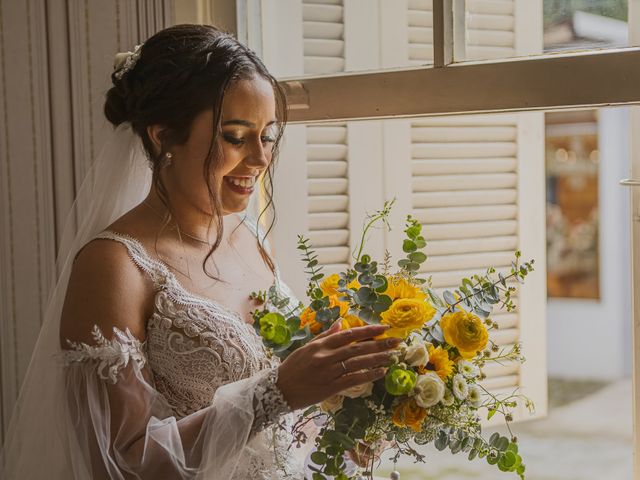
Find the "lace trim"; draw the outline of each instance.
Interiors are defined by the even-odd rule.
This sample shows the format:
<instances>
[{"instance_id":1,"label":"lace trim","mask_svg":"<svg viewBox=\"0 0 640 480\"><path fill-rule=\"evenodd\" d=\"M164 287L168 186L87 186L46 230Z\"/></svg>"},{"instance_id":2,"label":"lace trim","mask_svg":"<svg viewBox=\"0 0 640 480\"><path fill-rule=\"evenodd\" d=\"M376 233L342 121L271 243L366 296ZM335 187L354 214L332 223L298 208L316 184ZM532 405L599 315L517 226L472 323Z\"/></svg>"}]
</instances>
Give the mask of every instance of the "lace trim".
<instances>
[{"instance_id":1,"label":"lace trim","mask_svg":"<svg viewBox=\"0 0 640 480\"><path fill-rule=\"evenodd\" d=\"M277 384L278 376L278 367L270 368L268 372L256 385L254 396L254 404L255 416L252 428L252 433L256 433L277 422L282 415L293 411L287 402Z\"/></svg>"},{"instance_id":2,"label":"lace trim","mask_svg":"<svg viewBox=\"0 0 640 480\"><path fill-rule=\"evenodd\" d=\"M166 291L176 303L184 305L196 305L214 313L215 315L237 320L241 322L246 323L240 314L211 299L201 297L190 292L182 285L168 267L162 262L151 257L141 243L136 239L126 234L106 230L96 235L95 239L107 239L119 242L125 246L135 264L150 276L156 288ZM280 286L279 274L276 267L276 273L274 277L274 284Z\"/></svg>"},{"instance_id":3,"label":"lace trim","mask_svg":"<svg viewBox=\"0 0 640 480\"><path fill-rule=\"evenodd\" d=\"M71 349L64 352L63 357L65 366L92 361L96 361L96 371L100 379L116 385L118 374L127 367L130 361L135 363L138 368L144 367L146 360L144 349L144 344L134 337L128 328L123 331L113 326L114 337L109 341L96 324L92 329L92 335L97 345L93 346L82 342L74 342L67 339L67 343Z\"/></svg>"}]
</instances>

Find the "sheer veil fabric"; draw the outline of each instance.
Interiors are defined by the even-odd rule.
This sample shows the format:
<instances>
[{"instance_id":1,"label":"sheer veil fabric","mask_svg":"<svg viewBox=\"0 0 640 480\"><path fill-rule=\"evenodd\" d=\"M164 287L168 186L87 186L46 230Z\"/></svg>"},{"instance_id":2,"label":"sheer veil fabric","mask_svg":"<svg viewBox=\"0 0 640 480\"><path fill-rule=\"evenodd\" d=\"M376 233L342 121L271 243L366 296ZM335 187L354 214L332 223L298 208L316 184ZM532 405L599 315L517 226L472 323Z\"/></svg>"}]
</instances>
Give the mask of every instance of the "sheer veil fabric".
<instances>
[{"instance_id":1,"label":"sheer veil fabric","mask_svg":"<svg viewBox=\"0 0 640 480\"><path fill-rule=\"evenodd\" d=\"M94 331L95 344L81 352L85 357L94 355L96 360L111 359L98 365L65 368L66 355L60 346L60 317L73 262L78 251L117 218L143 200L151 184L151 172L140 140L126 122L113 130L82 184L68 218L57 257L58 277L49 299L42 328L10 423L1 458L0 478L8 480L75 479L185 478L203 480L232 478L252 438L265 432L254 432L260 409L256 409L256 400L274 380L277 370L273 368L217 388L210 406L181 417L173 415L165 399L154 388L144 356L144 346L127 331ZM263 413L269 417L286 413L279 410ZM266 402L262 409L277 409L273 403Z\"/></svg>"}]
</instances>

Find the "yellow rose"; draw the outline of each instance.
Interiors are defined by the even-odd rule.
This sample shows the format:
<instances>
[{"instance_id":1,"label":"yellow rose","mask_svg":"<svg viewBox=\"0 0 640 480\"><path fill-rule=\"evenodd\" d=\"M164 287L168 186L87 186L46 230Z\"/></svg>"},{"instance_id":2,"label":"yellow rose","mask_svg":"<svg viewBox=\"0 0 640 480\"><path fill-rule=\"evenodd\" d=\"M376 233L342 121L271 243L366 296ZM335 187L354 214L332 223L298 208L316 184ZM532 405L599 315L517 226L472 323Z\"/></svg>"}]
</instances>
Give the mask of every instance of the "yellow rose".
<instances>
[{"instance_id":1,"label":"yellow rose","mask_svg":"<svg viewBox=\"0 0 640 480\"><path fill-rule=\"evenodd\" d=\"M393 300L410 298L413 299L426 300L426 294L418 287L411 284L402 278L387 278L388 282L388 286L384 294L388 296Z\"/></svg>"},{"instance_id":2,"label":"yellow rose","mask_svg":"<svg viewBox=\"0 0 640 480\"><path fill-rule=\"evenodd\" d=\"M473 359L478 353L486 348L488 341L488 333L481 319L474 314L463 311L446 314L441 320L440 323L444 336L446 342L451 345L457 348L461 356L465 359Z\"/></svg>"},{"instance_id":3,"label":"yellow rose","mask_svg":"<svg viewBox=\"0 0 640 480\"><path fill-rule=\"evenodd\" d=\"M344 315L341 322L341 329L344 330L350 328L359 327L367 325L365 322L358 317L354 315Z\"/></svg>"},{"instance_id":4,"label":"yellow rose","mask_svg":"<svg viewBox=\"0 0 640 480\"><path fill-rule=\"evenodd\" d=\"M324 279L321 283L320 286L321 289L326 296L341 295L341 294L338 290L338 283L341 277L337 274L332 274ZM348 288L359 288L360 286L358 280L354 280L347 285Z\"/></svg>"},{"instance_id":5,"label":"yellow rose","mask_svg":"<svg viewBox=\"0 0 640 480\"><path fill-rule=\"evenodd\" d=\"M385 337L391 337L406 338L412 331L420 329L422 325L433 317L436 311L432 306L425 301L413 298L402 298L394 301L389 309L381 314L382 319L380 323L392 326L382 335Z\"/></svg>"},{"instance_id":6,"label":"yellow rose","mask_svg":"<svg viewBox=\"0 0 640 480\"><path fill-rule=\"evenodd\" d=\"M423 422L427 416L427 409L420 407L413 398L407 398L394 407L392 414L392 420L395 425L401 427L410 427L415 432L420 432Z\"/></svg>"},{"instance_id":7,"label":"yellow rose","mask_svg":"<svg viewBox=\"0 0 640 480\"><path fill-rule=\"evenodd\" d=\"M300 323L301 328L302 328L308 325L310 329L313 334L317 334L321 331L322 327L320 323L316 321L316 312L309 307L306 307L300 315L301 325Z\"/></svg>"}]
</instances>

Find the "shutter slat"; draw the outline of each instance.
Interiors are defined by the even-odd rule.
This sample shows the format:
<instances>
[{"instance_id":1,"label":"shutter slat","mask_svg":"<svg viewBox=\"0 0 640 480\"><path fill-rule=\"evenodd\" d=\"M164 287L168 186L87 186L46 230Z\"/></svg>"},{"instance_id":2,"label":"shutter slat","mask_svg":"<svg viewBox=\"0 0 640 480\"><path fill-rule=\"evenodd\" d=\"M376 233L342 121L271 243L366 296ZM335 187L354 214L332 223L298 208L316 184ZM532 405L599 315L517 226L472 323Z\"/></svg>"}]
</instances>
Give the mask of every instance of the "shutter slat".
<instances>
[{"instance_id":1,"label":"shutter slat","mask_svg":"<svg viewBox=\"0 0 640 480\"><path fill-rule=\"evenodd\" d=\"M508 220L517 218L517 205L490 205L488 206L441 207L441 208L418 209L414 210L414 217L422 223L431 225L457 222L468 222L492 220Z\"/></svg>"},{"instance_id":2,"label":"shutter slat","mask_svg":"<svg viewBox=\"0 0 640 480\"><path fill-rule=\"evenodd\" d=\"M315 213L323 212L348 211L348 195L331 195L327 196L309 196L309 213Z\"/></svg>"},{"instance_id":3,"label":"shutter slat","mask_svg":"<svg viewBox=\"0 0 640 480\"><path fill-rule=\"evenodd\" d=\"M349 247L343 246L337 247L324 247L316 248L316 252L318 256L318 262L322 264L330 264L347 263L349 258Z\"/></svg>"},{"instance_id":4,"label":"shutter slat","mask_svg":"<svg viewBox=\"0 0 640 480\"><path fill-rule=\"evenodd\" d=\"M498 47L484 46L480 47L476 46L467 46L466 50L467 56L467 60L482 60L497 59L508 58L516 56L515 49L506 47Z\"/></svg>"},{"instance_id":5,"label":"shutter slat","mask_svg":"<svg viewBox=\"0 0 640 480\"><path fill-rule=\"evenodd\" d=\"M425 192L419 192L413 193L412 199L414 208L420 208L468 205L502 204L515 203L517 199L517 191L514 189L496 189L491 191L483 190L447 191Z\"/></svg>"},{"instance_id":6,"label":"shutter slat","mask_svg":"<svg viewBox=\"0 0 640 480\"><path fill-rule=\"evenodd\" d=\"M503 329L491 330L490 337L494 343L500 346L513 344L517 342L519 338L519 329L515 328L509 328L507 329Z\"/></svg>"},{"instance_id":7,"label":"shutter slat","mask_svg":"<svg viewBox=\"0 0 640 480\"><path fill-rule=\"evenodd\" d=\"M433 27L433 17L432 12L428 11L413 10L409 9L408 12L408 27Z\"/></svg>"},{"instance_id":8,"label":"shutter slat","mask_svg":"<svg viewBox=\"0 0 640 480\"><path fill-rule=\"evenodd\" d=\"M424 229L426 241L433 240L479 238L514 235L517 234L517 222L513 220L505 221L481 222L474 222L455 224L425 225Z\"/></svg>"},{"instance_id":9,"label":"shutter slat","mask_svg":"<svg viewBox=\"0 0 640 480\"><path fill-rule=\"evenodd\" d=\"M305 56L304 61L304 68L306 73L311 74L320 74L337 73L344 70L344 58L327 57L309 56Z\"/></svg>"},{"instance_id":10,"label":"shutter slat","mask_svg":"<svg viewBox=\"0 0 640 480\"><path fill-rule=\"evenodd\" d=\"M513 188L517 187L517 175L512 173L494 173L490 174L460 175L443 175L421 176L414 176L412 181L413 191L438 191L451 190L455 191L460 190L481 190Z\"/></svg>"},{"instance_id":11,"label":"shutter slat","mask_svg":"<svg viewBox=\"0 0 640 480\"><path fill-rule=\"evenodd\" d=\"M308 176L311 178L346 177L348 168L347 162L343 161L324 160L322 161L309 161L307 165L308 171Z\"/></svg>"},{"instance_id":12,"label":"shutter slat","mask_svg":"<svg viewBox=\"0 0 640 480\"><path fill-rule=\"evenodd\" d=\"M489 362L481 370L488 378L518 374L520 370L520 365L516 362L505 362L501 365L493 362Z\"/></svg>"},{"instance_id":13,"label":"shutter slat","mask_svg":"<svg viewBox=\"0 0 640 480\"><path fill-rule=\"evenodd\" d=\"M343 9L342 5L312 4L303 4L303 21L327 22L336 23L343 23Z\"/></svg>"},{"instance_id":14,"label":"shutter slat","mask_svg":"<svg viewBox=\"0 0 640 480\"><path fill-rule=\"evenodd\" d=\"M349 234L348 230L343 229L339 230L315 230L310 232L309 237L311 245L315 248L318 247L343 246L347 244L349 239Z\"/></svg>"},{"instance_id":15,"label":"shutter slat","mask_svg":"<svg viewBox=\"0 0 640 480\"><path fill-rule=\"evenodd\" d=\"M410 58L417 60L424 60L426 61L433 60L433 46L429 44L410 44L409 47L409 52Z\"/></svg>"},{"instance_id":16,"label":"shutter slat","mask_svg":"<svg viewBox=\"0 0 640 480\"><path fill-rule=\"evenodd\" d=\"M497 157L514 157L517 153L517 145L513 142L470 142L448 143L416 143L412 143L412 158L416 159L423 158L474 158Z\"/></svg>"},{"instance_id":17,"label":"shutter slat","mask_svg":"<svg viewBox=\"0 0 640 480\"><path fill-rule=\"evenodd\" d=\"M347 194L348 186L347 178L328 178L326 179L308 179L308 192L310 196L315 195L336 195Z\"/></svg>"},{"instance_id":18,"label":"shutter slat","mask_svg":"<svg viewBox=\"0 0 640 480\"><path fill-rule=\"evenodd\" d=\"M345 126L308 126L306 130L307 132L307 144L339 144L343 145L346 144L347 138L347 131Z\"/></svg>"},{"instance_id":19,"label":"shutter slat","mask_svg":"<svg viewBox=\"0 0 640 480\"><path fill-rule=\"evenodd\" d=\"M303 0L302 4L314 4L333 5L342 5L343 0Z\"/></svg>"},{"instance_id":20,"label":"shutter slat","mask_svg":"<svg viewBox=\"0 0 640 480\"><path fill-rule=\"evenodd\" d=\"M484 30L470 30L467 34L467 46L489 46L514 48L515 36L514 31Z\"/></svg>"},{"instance_id":21,"label":"shutter slat","mask_svg":"<svg viewBox=\"0 0 640 480\"><path fill-rule=\"evenodd\" d=\"M511 387L515 387L519 385L519 375L508 375L504 376L489 378L481 382L484 388L491 391L502 388Z\"/></svg>"},{"instance_id":22,"label":"shutter slat","mask_svg":"<svg viewBox=\"0 0 640 480\"><path fill-rule=\"evenodd\" d=\"M517 313L498 313L491 316L492 320L498 323L500 329L512 328L519 325L519 319Z\"/></svg>"},{"instance_id":23,"label":"shutter slat","mask_svg":"<svg viewBox=\"0 0 640 480\"><path fill-rule=\"evenodd\" d=\"M432 6L432 0L409 0L407 5L409 10L422 10L431 11L433 7Z\"/></svg>"},{"instance_id":24,"label":"shutter slat","mask_svg":"<svg viewBox=\"0 0 640 480\"><path fill-rule=\"evenodd\" d=\"M309 230L321 230L344 229L348 228L348 222L349 220L348 213L344 212L331 212L327 213L315 213L309 214Z\"/></svg>"},{"instance_id":25,"label":"shutter slat","mask_svg":"<svg viewBox=\"0 0 640 480\"><path fill-rule=\"evenodd\" d=\"M478 269L469 269L454 271L438 272L431 274L433 289L446 288L459 284L460 280L466 277L468 278L474 275L486 275L486 268L482 268ZM511 267L507 266L494 265L497 276L498 271L504 275L508 275ZM429 260L425 263L429 264Z\"/></svg>"},{"instance_id":26,"label":"shutter slat","mask_svg":"<svg viewBox=\"0 0 640 480\"><path fill-rule=\"evenodd\" d=\"M517 140L517 128L514 126L504 125L476 126L467 126L413 127L411 130L411 140L416 143L427 142L485 142L488 138L492 141L506 141L513 142Z\"/></svg>"},{"instance_id":27,"label":"shutter slat","mask_svg":"<svg viewBox=\"0 0 640 480\"><path fill-rule=\"evenodd\" d=\"M409 27L409 40L410 44L416 43L417 44L433 44L433 29L430 27Z\"/></svg>"},{"instance_id":28,"label":"shutter slat","mask_svg":"<svg viewBox=\"0 0 640 480\"><path fill-rule=\"evenodd\" d=\"M448 240L427 241L427 245L423 252L429 256L436 255L443 255L460 253L475 252L515 251L518 246L518 240L516 236L502 236L498 237ZM428 240L429 231L428 228L425 233Z\"/></svg>"},{"instance_id":29,"label":"shutter slat","mask_svg":"<svg viewBox=\"0 0 640 480\"><path fill-rule=\"evenodd\" d=\"M312 39L305 38L304 42L304 55L307 56L333 57L342 56L344 52L344 40Z\"/></svg>"},{"instance_id":30,"label":"shutter slat","mask_svg":"<svg viewBox=\"0 0 640 480\"><path fill-rule=\"evenodd\" d=\"M487 14L507 15L511 15L515 13L515 6L513 0L466 0L466 4L468 12Z\"/></svg>"},{"instance_id":31,"label":"shutter slat","mask_svg":"<svg viewBox=\"0 0 640 480\"><path fill-rule=\"evenodd\" d=\"M342 40L344 36L344 25L341 23L334 23L311 21L305 21L303 24L303 34L304 38Z\"/></svg>"},{"instance_id":32,"label":"shutter slat","mask_svg":"<svg viewBox=\"0 0 640 480\"><path fill-rule=\"evenodd\" d=\"M412 173L415 175L431 175L454 174L489 173L492 172L498 173L507 172L515 172L517 168L517 162L516 158L497 158L493 159L439 159L417 160L412 160Z\"/></svg>"},{"instance_id":33,"label":"shutter slat","mask_svg":"<svg viewBox=\"0 0 640 480\"><path fill-rule=\"evenodd\" d=\"M514 31L515 20L513 15L499 15L475 13L472 12L468 14L467 27L468 30L476 29L483 30L499 30Z\"/></svg>"},{"instance_id":34,"label":"shutter slat","mask_svg":"<svg viewBox=\"0 0 640 480\"><path fill-rule=\"evenodd\" d=\"M326 277L335 273L339 273L344 271L350 267L351 266L347 263L340 263L338 264L327 264L323 265L323 274L324 272Z\"/></svg>"},{"instance_id":35,"label":"shutter slat","mask_svg":"<svg viewBox=\"0 0 640 480\"><path fill-rule=\"evenodd\" d=\"M347 146L344 144L308 144L308 154L307 159L311 161L330 160L346 160L347 156Z\"/></svg>"},{"instance_id":36,"label":"shutter slat","mask_svg":"<svg viewBox=\"0 0 640 480\"><path fill-rule=\"evenodd\" d=\"M513 252L484 252L482 253L471 253L451 255L430 256L427 262L421 265L419 273L432 273L456 270L460 271L467 270L474 270L480 268L486 268L494 266L508 266L513 259Z\"/></svg>"}]
</instances>

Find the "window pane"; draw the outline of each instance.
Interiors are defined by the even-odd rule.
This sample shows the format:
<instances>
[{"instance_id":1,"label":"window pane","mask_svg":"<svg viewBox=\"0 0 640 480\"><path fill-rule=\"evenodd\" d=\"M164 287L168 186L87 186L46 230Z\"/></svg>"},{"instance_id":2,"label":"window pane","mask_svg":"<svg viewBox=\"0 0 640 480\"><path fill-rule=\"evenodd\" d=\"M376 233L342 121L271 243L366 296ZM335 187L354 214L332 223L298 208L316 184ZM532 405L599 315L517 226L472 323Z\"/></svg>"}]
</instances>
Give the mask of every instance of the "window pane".
<instances>
[{"instance_id":1,"label":"window pane","mask_svg":"<svg viewBox=\"0 0 640 480\"><path fill-rule=\"evenodd\" d=\"M458 31L458 38L465 38L465 50L464 58L456 58L456 61L498 59L545 53L626 47L631 45L628 39L628 0L534 0L467 0L465 8L465 30L463 36Z\"/></svg>"},{"instance_id":2,"label":"window pane","mask_svg":"<svg viewBox=\"0 0 640 480\"><path fill-rule=\"evenodd\" d=\"M295 133L286 140L277 180L288 200L277 203L280 218L297 218L293 234L307 226L321 250L348 244L350 251L359 240L364 214L379 209L385 199L396 197L391 232L375 231L369 236L367 251L379 259L386 248L398 259L403 216L409 212L423 224L429 258L420 274L431 277L435 289L451 288L464 274L492 267L507 268L514 250L521 247L525 258L535 257L539 265L516 296L522 308L513 313L497 312L492 317L500 326L491 339L503 346L521 340L527 361L523 366L506 365L486 370L486 387L497 393L520 386L525 394L536 399L539 417L512 426L530 478L566 478L626 480L631 477L632 460L631 371L631 322L628 191L617 184L629 171L629 111L627 106L594 110L438 117L342 123L338 125L294 125ZM465 457L423 446L427 464L404 461L396 466L404 480L434 478L445 480L463 478L495 480L501 474L483 460L467 461ZM292 278L286 263L292 261L291 271L301 270L298 259L279 256L285 279ZM386 479L393 468L386 453L377 476ZM315 222L319 217L342 219L341 225ZM497 429L507 434L500 426L486 426L485 436ZM329 268L345 259L326 258ZM541 284L542 296L527 290ZM328 188L317 190L319 178ZM597 345L598 355L585 345ZM289 251L276 244L276 251Z\"/></svg>"}]
</instances>

